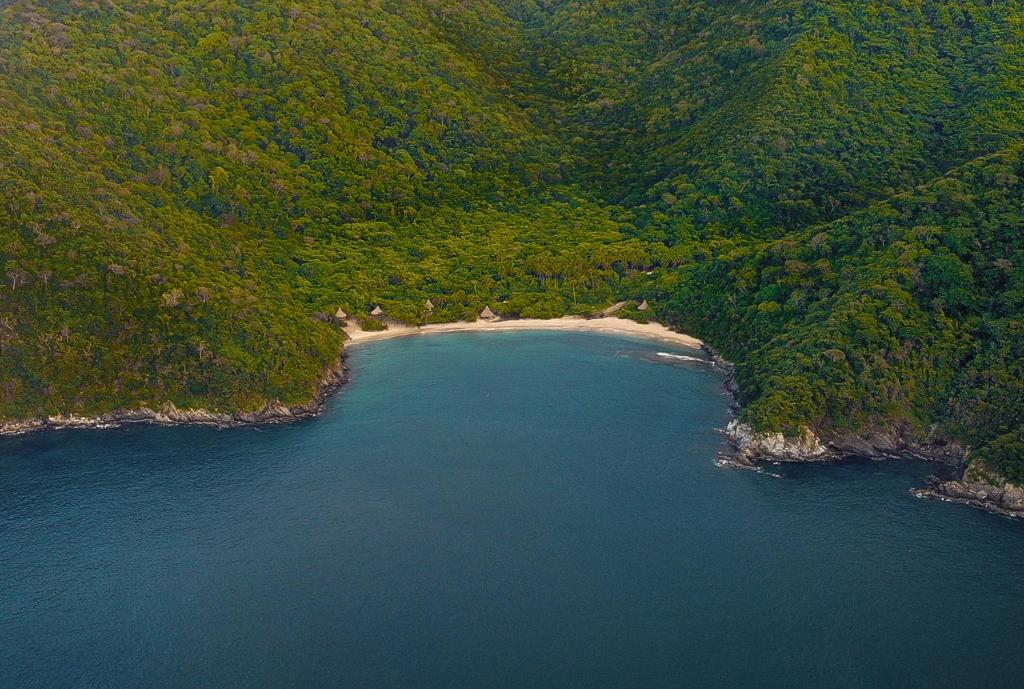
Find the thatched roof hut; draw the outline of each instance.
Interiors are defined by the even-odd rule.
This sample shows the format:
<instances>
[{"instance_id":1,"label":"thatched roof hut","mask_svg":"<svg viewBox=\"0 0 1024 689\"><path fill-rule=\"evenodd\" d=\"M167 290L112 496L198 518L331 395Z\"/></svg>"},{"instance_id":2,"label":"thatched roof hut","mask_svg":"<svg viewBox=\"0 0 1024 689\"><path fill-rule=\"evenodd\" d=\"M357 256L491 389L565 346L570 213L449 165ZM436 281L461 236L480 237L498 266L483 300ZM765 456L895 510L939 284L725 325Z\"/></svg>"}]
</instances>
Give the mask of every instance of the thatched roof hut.
<instances>
[{"instance_id":1,"label":"thatched roof hut","mask_svg":"<svg viewBox=\"0 0 1024 689\"><path fill-rule=\"evenodd\" d=\"M341 308L339 307L335 314L335 318L339 320L343 320L348 318L348 314Z\"/></svg>"},{"instance_id":2,"label":"thatched roof hut","mask_svg":"<svg viewBox=\"0 0 1024 689\"><path fill-rule=\"evenodd\" d=\"M381 307L377 304L370 313L371 316L379 317L384 315L384 312Z\"/></svg>"},{"instance_id":3,"label":"thatched roof hut","mask_svg":"<svg viewBox=\"0 0 1024 689\"><path fill-rule=\"evenodd\" d=\"M479 318L485 320L492 320L498 317L496 315L489 307L490 306L485 306L483 310L479 313Z\"/></svg>"},{"instance_id":4,"label":"thatched roof hut","mask_svg":"<svg viewBox=\"0 0 1024 689\"><path fill-rule=\"evenodd\" d=\"M638 311L646 311L650 309L649 303L645 300L638 306Z\"/></svg>"},{"instance_id":5,"label":"thatched roof hut","mask_svg":"<svg viewBox=\"0 0 1024 689\"><path fill-rule=\"evenodd\" d=\"M435 307L433 303L430 299L426 299L425 306L428 311L433 311Z\"/></svg>"}]
</instances>

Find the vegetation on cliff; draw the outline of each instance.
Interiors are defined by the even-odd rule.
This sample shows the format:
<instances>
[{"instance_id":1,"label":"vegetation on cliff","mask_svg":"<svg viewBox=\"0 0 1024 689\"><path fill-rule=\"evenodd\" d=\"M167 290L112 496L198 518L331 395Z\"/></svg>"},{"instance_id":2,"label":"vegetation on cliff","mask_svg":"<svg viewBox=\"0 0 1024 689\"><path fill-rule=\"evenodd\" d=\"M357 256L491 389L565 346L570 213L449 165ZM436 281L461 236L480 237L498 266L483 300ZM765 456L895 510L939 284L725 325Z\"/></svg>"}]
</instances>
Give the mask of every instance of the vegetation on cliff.
<instances>
[{"instance_id":1,"label":"vegetation on cliff","mask_svg":"<svg viewBox=\"0 0 1024 689\"><path fill-rule=\"evenodd\" d=\"M725 355L736 360L738 382L747 420L756 427L795 431L803 426L834 431L905 427L923 437L937 423L944 436L963 439L982 456L996 455L989 464L1019 473L1012 449L1024 412L1024 273L1019 267L1024 256L1024 149L1017 148L970 163L940 179L846 217L771 241L724 239L701 245L701 258L658 282L673 320L723 346Z\"/></svg>"},{"instance_id":2,"label":"vegetation on cliff","mask_svg":"<svg viewBox=\"0 0 1024 689\"><path fill-rule=\"evenodd\" d=\"M338 308L362 317L378 305L391 317L416 322L472 318L486 303L503 315L544 316L591 312L620 298L649 299L657 316L703 337L736 362L746 421L764 431L848 431L895 426L962 439L988 467L1024 481L1024 242L1024 11L1014 3L982 1L749 0L674 2L663 0L467 0L254 1L130 0L13 1L0 8L0 264L0 418L103 411L142 404L236 410L308 399L343 340L330 316Z\"/></svg>"}]
</instances>

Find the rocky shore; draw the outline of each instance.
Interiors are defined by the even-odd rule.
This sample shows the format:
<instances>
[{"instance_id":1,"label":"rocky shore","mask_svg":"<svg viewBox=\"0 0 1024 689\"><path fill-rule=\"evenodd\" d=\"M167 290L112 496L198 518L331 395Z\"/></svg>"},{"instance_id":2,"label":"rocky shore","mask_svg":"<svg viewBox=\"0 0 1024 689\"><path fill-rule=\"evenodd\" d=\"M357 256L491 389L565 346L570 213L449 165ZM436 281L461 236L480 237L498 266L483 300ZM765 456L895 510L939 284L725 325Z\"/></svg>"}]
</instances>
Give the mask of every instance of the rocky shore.
<instances>
[{"instance_id":1,"label":"rocky shore","mask_svg":"<svg viewBox=\"0 0 1024 689\"><path fill-rule=\"evenodd\" d=\"M779 433L759 433L736 417L722 430L734 451L723 463L743 468L756 468L766 463L834 462L852 458L877 457L890 458L909 457L941 463L958 479L933 477L928 486L914 489L913 495L968 505L1009 517L1024 517L1024 488L1013 485L994 472L979 470L968 465L969 448L938 434L933 427L924 438L904 427L878 428L857 434L847 433L821 434L805 427L800 435L790 436ZM740 409L734 366L706 344L704 349L713 362L724 372L724 388L733 398L733 412L738 413Z\"/></svg>"},{"instance_id":2,"label":"rocky shore","mask_svg":"<svg viewBox=\"0 0 1024 689\"><path fill-rule=\"evenodd\" d=\"M0 419L0 436L18 435L43 430L108 428L135 423L148 423L162 425L200 425L220 427L290 423L318 415L330 394L347 381L344 351L335 365L326 371L312 400L305 404L289 406L277 401L269 403L261 409L244 412L223 412L204 409L181 409L169 401L156 408L144 406L138 408L122 409L95 416L61 415L4 422ZM482 321L434 324L418 327L392 322L386 331L362 331L355 321L350 321L344 329L347 336L346 348L358 343L419 334L472 331L501 331L524 330L602 331L643 336L684 346L697 347L703 345L699 340L656 323L638 323L628 320L608 317L588 318L567 316L553 319L498 319Z\"/></svg>"},{"instance_id":3,"label":"rocky shore","mask_svg":"<svg viewBox=\"0 0 1024 689\"><path fill-rule=\"evenodd\" d=\"M945 480L935 479L927 487L914 489L913 493L919 497L926 497L980 508L1000 515L1019 518L1024 518L1024 489L1009 482L994 472L972 466L963 474L962 478L954 480Z\"/></svg>"},{"instance_id":4,"label":"rocky shore","mask_svg":"<svg viewBox=\"0 0 1024 689\"><path fill-rule=\"evenodd\" d=\"M799 436L785 436L781 433L757 433L739 419L733 419L723 431L735 451L725 462L743 468L755 468L766 462L830 462L851 458L878 457L890 458L909 457L942 463L948 467L946 473L960 476L952 479L933 476L928 486L912 489L913 495L972 506L1005 516L1024 518L1024 489L1008 482L995 472L978 470L967 463L968 450L955 442L932 437L919 438L901 429L869 432L861 435L843 434L823 438L807 427Z\"/></svg>"},{"instance_id":5,"label":"rocky shore","mask_svg":"<svg viewBox=\"0 0 1024 689\"><path fill-rule=\"evenodd\" d=\"M973 469L967 466L969 450L953 441L937 436L933 430L923 438L901 427L873 430L860 434L846 433L823 436L806 426L800 435L788 436L781 433L759 433L736 417L722 430L734 451L723 463L745 468L756 468L765 463L780 462L834 462L849 458L880 457L890 458L909 457L943 463L961 477L949 480L934 477L927 487L912 490L915 495L973 506L1006 516L1024 517L1024 489L1009 483L993 472ZM43 430L107 428L136 423L164 425L201 425L225 428L238 426L289 423L315 417L321 412L328 397L348 380L344 351L335 364L326 371L312 400L305 404L289 406L277 401L251 412L219 412L202 409L179 409L170 401L156 409L146 407L118 410L97 416L61 415L0 423L0 436L18 435ZM702 343L702 348L717 368L723 372L723 387L732 399L731 409L736 415L740 410L734 364L725 359L712 347Z\"/></svg>"},{"instance_id":6,"label":"rocky shore","mask_svg":"<svg viewBox=\"0 0 1024 689\"><path fill-rule=\"evenodd\" d=\"M873 429L860 434L844 433L822 435L807 427L797 436L786 436L781 433L758 433L742 421L735 419L729 423L724 432L737 453L737 462L756 463L760 461L807 462L835 461L848 457L912 457L928 461L941 462L954 467L963 467L967 459L967 449L953 441L936 436L933 428L929 436L922 438L901 427L886 429Z\"/></svg>"},{"instance_id":7,"label":"rocky shore","mask_svg":"<svg viewBox=\"0 0 1024 689\"><path fill-rule=\"evenodd\" d=\"M700 346L707 355L709 359L723 374L723 388L728 394L731 400L730 408L734 414L738 414L741 409L739 402L739 389L735 374L735 365L731 362L727 360L716 350L711 346L705 343Z\"/></svg>"},{"instance_id":8,"label":"rocky shore","mask_svg":"<svg viewBox=\"0 0 1024 689\"><path fill-rule=\"evenodd\" d=\"M108 428L137 423L145 423L161 425L202 425L226 428L238 426L289 423L313 417L321 412L328 397L349 379L343 353L334 365L325 371L312 400L301 405L289 406L277 401L269 403L260 409L247 412L218 412L202 409L180 409L172 403L168 402L155 409L147 407L117 410L97 416L60 415L10 422L0 422L0 436L18 435L35 431L69 429Z\"/></svg>"}]
</instances>

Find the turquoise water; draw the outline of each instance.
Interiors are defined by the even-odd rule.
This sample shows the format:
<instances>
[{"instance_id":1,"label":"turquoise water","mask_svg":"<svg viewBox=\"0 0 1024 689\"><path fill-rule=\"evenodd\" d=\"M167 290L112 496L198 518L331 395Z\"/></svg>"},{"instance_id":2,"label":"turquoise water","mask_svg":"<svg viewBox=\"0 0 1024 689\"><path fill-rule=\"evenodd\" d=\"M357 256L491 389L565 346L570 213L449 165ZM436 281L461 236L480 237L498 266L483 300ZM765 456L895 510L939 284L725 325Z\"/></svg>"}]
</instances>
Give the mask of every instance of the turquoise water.
<instances>
[{"instance_id":1,"label":"turquoise water","mask_svg":"<svg viewBox=\"0 0 1024 689\"><path fill-rule=\"evenodd\" d=\"M907 462L781 468L775 476L715 467L728 406L716 374L701 364L657 363L658 343L581 333L449 334L377 343L353 351L354 378L315 422L259 430L135 427L106 431L63 432L0 440L0 687L367 687L380 688L593 687L922 687L1024 687L1024 525L973 510L909 496L933 467Z\"/></svg>"}]
</instances>

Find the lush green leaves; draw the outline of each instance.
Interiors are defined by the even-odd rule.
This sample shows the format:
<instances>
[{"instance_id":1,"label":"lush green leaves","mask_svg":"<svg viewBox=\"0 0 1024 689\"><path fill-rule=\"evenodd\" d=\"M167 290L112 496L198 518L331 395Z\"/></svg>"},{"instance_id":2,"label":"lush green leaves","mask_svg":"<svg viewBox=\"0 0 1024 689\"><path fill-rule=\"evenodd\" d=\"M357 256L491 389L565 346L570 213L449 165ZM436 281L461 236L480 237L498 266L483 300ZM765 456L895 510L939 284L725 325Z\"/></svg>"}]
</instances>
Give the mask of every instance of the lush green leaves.
<instances>
[{"instance_id":1,"label":"lush green leaves","mask_svg":"<svg viewBox=\"0 0 1024 689\"><path fill-rule=\"evenodd\" d=\"M971 443L987 465L1015 478L1024 475L1018 447L1024 410L1024 277L1021 139L1024 128L1024 12L1015 3L972 0L873 2L866 0L513 0L315 0L307 1L85 0L15 1L0 10L0 419L66 411L87 413L140 404L242 408L307 399L343 342L331 315L340 307L373 327L372 307L409 323L473 318L485 304L503 315L543 317L590 312L622 298L649 298L657 315L704 337L737 363L746 417L760 429L856 430L897 423L923 432L932 427Z\"/></svg>"}]
</instances>

